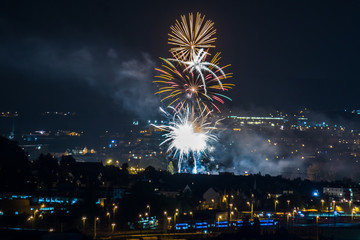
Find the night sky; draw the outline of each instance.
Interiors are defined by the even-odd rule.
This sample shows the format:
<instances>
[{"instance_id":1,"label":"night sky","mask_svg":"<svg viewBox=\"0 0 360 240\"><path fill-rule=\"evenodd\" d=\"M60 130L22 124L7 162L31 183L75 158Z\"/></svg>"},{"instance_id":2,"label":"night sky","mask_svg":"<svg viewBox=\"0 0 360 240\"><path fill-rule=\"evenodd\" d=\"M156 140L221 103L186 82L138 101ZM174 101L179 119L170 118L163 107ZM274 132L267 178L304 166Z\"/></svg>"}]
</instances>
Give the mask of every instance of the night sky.
<instances>
[{"instance_id":1,"label":"night sky","mask_svg":"<svg viewBox=\"0 0 360 240\"><path fill-rule=\"evenodd\" d=\"M45 111L72 111L102 115L116 115L145 117L153 115L160 104L159 100L154 94L153 77L155 73L153 69L161 63L158 57L170 57L167 42L169 28L181 14L199 11L214 22L217 33L216 50L222 52L222 64L232 63L233 80L237 87L228 95L234 99L228 106L248 110L254 108L292 110L304 106L317 111L340 110L344 108L359 108L360 70L360 1L249 1L185 1L86 1L0 1L0 76L1 82L0 111L40 112Z\"/></svg>"}]
</instances>

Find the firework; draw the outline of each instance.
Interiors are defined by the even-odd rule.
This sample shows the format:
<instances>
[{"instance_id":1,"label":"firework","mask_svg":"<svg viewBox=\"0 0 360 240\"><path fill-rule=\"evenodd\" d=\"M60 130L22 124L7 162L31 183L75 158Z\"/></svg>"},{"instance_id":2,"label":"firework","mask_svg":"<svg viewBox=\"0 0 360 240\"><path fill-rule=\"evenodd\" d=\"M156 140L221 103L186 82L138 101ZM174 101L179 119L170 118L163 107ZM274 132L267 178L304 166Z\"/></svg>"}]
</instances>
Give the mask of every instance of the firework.
<instances>
[{"instance_id":1,"label":"firework","mask_svg":"<svg viewBox=\"0 0 360 240\"><path fill-rule=\"evenodd\" d=\"M192 13L190 13L188 21L184 15L181 16L181 21L176 20L175 26L171 26L171 33L167 35L169 35L168 44L175 46L170 49L170 51L176 54L179 59L193 59L195 55L197 55L201 49L206 49L216 47L212 44L215 42L216 38L212 36L216 33L216 31L213 26L214 24L212 21L208 20L204 23L205 16L201 16L201 14L197 12L195 21Z\"/></svg>"},{"instance_id":2,"label":"firework","mask_svg":"<svg viewBox=\"0 0 360 240\"><path fill-rule=\"evenodd\" d=\"M188 163L193 164L192 169L193 174L198 172L198 163L203 162L209 152L213 151L210 142L218 141L216 137L212 132L215 128L217 121L213 127L210 121L207 120L210 113L215 109L220 113L219 103L224 104L224 99L230 99L224 93L235 85L224 81L233 75L230 73L225 73L224 69L231 65L219 67L220 53L215 54L210 62L206 61L210 49L215 47L214 43L216 39L214 35L216 32L213 22L209 20L205 21L205 17L198 12L194 20L194 15L190 13L188 19L183 14L180 21L176 20L175 26L171 26L168 42L172 47L170 50L174 58L161 58L162 64L160 68L155 68L158 73L155 82L159 88L156 93L162 96L161 102L169 100L168 107L174 111L173 115L162 110L170 120L168 125L154 126L166 132L164 135L165 139L160 145L168 145L168 153L178 160L178 173L187 168L182 164L186 159Z\"/></svg>"},{"instance_id":3,"label":"firework","mask_svg":"<svg viewBox=\"0 0 360 240\"><path fill-rule=\"evenodd\" d=\"M154 126L168 133L164 133L165 140L159 145L168 144L168 148L167 152L178 158L178 172L182 172L182 164L185 159L193 158L193 167L192 172L197 174L197 162L199 162L201 157L205 155L209 142L217 140L216 136L210 133L213 130L217 128L214 126L210 126L211 122L206 122L207 115L202 118L195 118L193 110L186 106L183 111L176 111L168 125ZM160 110L168 116L172 116L162 109Z\"/></svg>"},{"instance_id":4,"label":"firework","mask_svg":"<svg viewBox=\"0 0 360 240\"><path fill-rule=\"evenodd\" d=\"M177 110L181 110L181 106L197 106L199 112L210 111L214 108L219 112L220 112L218 105L219 103L224 104L224 99L232 100L222 93L232 88L235 84L227 83L222 83L222 81L231 77L233 73L222 74L218 76L216 74L219 70L212 73L204 73L203 78L196 73L187 71L187 66L181 61L170 61L161 57L163 63L161 68L155 68L160 74L155 77L159 79L154 81L159 86L159 90L156 94L164 95L161 101L169 101L168 106L172 106ZM220 59L220 53L217 53L212 59L209 66L211 72L213 65L217 66ZM219 69L222 71L231 65L227 65Z\"/></svg>"},{"instance_id":5,"label":"firework","mask_svg":"<svg viewBox=\"0 0 360 240\"><path fill-rule=\"evenodd\" d=\"M185 71L189 71L189 73L193 73L195 71L201 79L203 83L203 86L205 94L207 94L206 82L205 80L204 73L209 73L218 81L219 85L223 88L222 83L219 78L222 76L226 78L226 74L224 72L220 67L213 63L205 61L206 53L202 48L196 56L195 56L193 60L189 61L184 61L176 59L169 59L172 61L178 61L186 66L188 66L183 70ZM218 76L215 72L219 72L220 76ZM216 69L214 73L213 69Z\"/></svg>"}]
</instances>

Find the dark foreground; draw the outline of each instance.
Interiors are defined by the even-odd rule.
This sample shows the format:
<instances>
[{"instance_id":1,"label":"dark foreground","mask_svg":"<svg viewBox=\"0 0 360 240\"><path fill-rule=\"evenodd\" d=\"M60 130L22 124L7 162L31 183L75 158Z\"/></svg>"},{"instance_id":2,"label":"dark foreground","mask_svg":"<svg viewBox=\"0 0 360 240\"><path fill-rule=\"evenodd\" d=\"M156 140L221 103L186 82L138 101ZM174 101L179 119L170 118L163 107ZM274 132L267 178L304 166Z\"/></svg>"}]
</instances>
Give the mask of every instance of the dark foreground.
<instances>
[{"instance_id":1,"label":"dark foreground","mask_svg":"<svg viewBox=\"0 0 360 240\"><path fill-rule=\"evenodd\" d=\"M356 224L347 224L335 226L321 225L317 226L311 225L297 226L290 229L283 228L273 229L259 229L248 227L250 228L242 228L235 232L219 232L215 231L211 232L170 232L166 233L158 231L132 231L116 232L110 235L101 235L96 237L96 239L150 240L166 239L187 239L191 240L195 239L228 240L299 240L303 239L310 240L360 240L360 225ZM0 231L0 239L9 240L27 239L30 240L34 239L55 240L61 239L76 240L81 240L94 239L93 235L87 235L77 232L48 232L44 230L20 229L4 229Z\"/></svg>"}]
</instances>

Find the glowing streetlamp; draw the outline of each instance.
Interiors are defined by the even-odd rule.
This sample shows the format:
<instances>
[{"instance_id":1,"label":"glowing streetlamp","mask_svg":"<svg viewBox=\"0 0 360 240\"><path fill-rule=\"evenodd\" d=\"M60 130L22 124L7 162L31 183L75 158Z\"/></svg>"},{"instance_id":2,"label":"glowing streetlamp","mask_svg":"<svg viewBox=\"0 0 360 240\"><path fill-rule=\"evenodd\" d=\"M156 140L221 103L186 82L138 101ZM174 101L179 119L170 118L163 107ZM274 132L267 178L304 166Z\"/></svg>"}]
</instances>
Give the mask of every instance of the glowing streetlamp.
<instances>
[{"instance_id":1,"label":"glowing streetlamp","mask_svg":"<svg viewBox=\"0 0 360 240\"><path fill-rule=\"evenodd\" d=\"M276 200L274 201L275 207L275 211L276 213L277 203L278 205L278 200Z\"/></svg>"},{"instance_id":2,"label":"glowing streetlamp","mask_svg":"<svg viewBox=\"0 0 360 240\"><path fill-rule=\"evenodd\" d=\"M147 205L146 207L149 211L149 216L151 212L151 208L150 205Z\"/></svg>"},{"instance_id":3,"label":"glowing streetlamp","mask_svg":"<svg viewBox=\"0 0 360 240\"><path fill-rule=\"evenodd\" d=\"M99 220L99 218L98 217L94 217L94 237L92 238L96 239L96 224Z\"/></svg>"},{"instance_id":4,"label":"glowing streetlamp","mask_svg":"<svg viewBox=\"0 0 360 240\"><path fill-rule=\"evenodd\" d=\"M170 228L171 218L172 217L169 217L167 218L168 222L168 228Z\"/></svg>"},{"instance_id":5,"label":"glowing streetlamp","mask_svg":"<svg viewBox=\"0 0 360 240\"><path fill-rule=\"evenodd\" d=\"M34 219L36 217L36 213L40 212L39 211L37 208L34 212Z\"/></svg>"},{"instance_id":6,"label":"glowing streetlamp","mask_svg":"<svg viewBox=\"0 0 360 240\"><path fill-rule=\"evenodd\" d=\"M321 209L323 212L324 201L325 200L321 199L322 208Z\"/></svg>"},{"instance_id":7,"label":"glowing streetlamp","mask_svg":"<svg viewBox=\"0 0 360 240\"><path fill-rule=\"evenodd\" d=\"M110 212L107 212L106 215L108 217L109 225L110 223L110 219L111 215Z\"/></svg>"},{"instance_id":8,"label":"glowing streetlamp","mask_svg":"<svg viewBox=\"0 0 360 240\"><path fill-rule=\"evenodd\" d=\"M82 218L83 230L85 230L85 225L87 218L88 217L84 216Z\"/></svg>"},{"instance_id":9,"label":"glowing streetlamp","mask_svg":"<svg viewBox=\"0 0 360 240\"><path fill-rule=\"evenodd\" d=\"M113 210L113 216L115 219L115 214L118 207L117 205L114 205Z\"/></svg>"},{"instance_id":10,"label":"glowing streetlamp","mask_svg":"<svg viewBox=\"0 0 360 240\"><path fill-rule=\"evenodd\" d=\"M219 216L218 219L218 228L219 226L220 219L222 219L222 216Z\"/></svg>"},{"instance_id":11,"label":"glowing streetlamp","mask_svg":"<svg viewBox=\"0 0 360 240\"><path fill-rule=\"evenodd\" d=\"M178 212L175 212L174 217L174 224L176 224L177 216L178 216Z\"/></svg>"},{"instance_id":12,"label":"glowing streetlamp","mask_svg":"<svg viewBox=\"0 0 360 240\"><path fill-rule=\"evenodd\" d=\"M116 224L114 223L111 224L112 230L112 234L114 231L114 229Z\"/></svg>"}]
</instances>

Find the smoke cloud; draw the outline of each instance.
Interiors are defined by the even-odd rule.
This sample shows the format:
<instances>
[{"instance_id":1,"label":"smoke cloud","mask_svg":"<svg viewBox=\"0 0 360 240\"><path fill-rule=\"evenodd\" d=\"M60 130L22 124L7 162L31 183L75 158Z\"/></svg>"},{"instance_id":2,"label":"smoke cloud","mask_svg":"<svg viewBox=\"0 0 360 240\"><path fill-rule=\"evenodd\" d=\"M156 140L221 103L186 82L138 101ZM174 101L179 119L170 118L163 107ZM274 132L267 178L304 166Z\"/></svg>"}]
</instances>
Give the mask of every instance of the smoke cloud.
<instances>
[{"instance_id":1,"label":"smoke cloud","mask_svg":"<svg viewBox=\"0 0 360 240\"><path fill-rule=\"evenodd\" d=\"M152 116L156 113L159 102L154 93L152 83L153 75L153 71L155 64L151 57L145 53L135 53L129 56L129 54L111 47L78 46L74 47L65 47L58 44L51 43L37 39L27 39L26 41L15 44L4 45L0 48L3 53L0 57L1 64L10 68L20 70L27 74L29 81L37 82L38 81L60 81L65 85L70 85L74 81L89 86L105 99L110 99L109 104L117 104L119 108L139 117L147 117Z\"/></svg>"}]
</instances>

